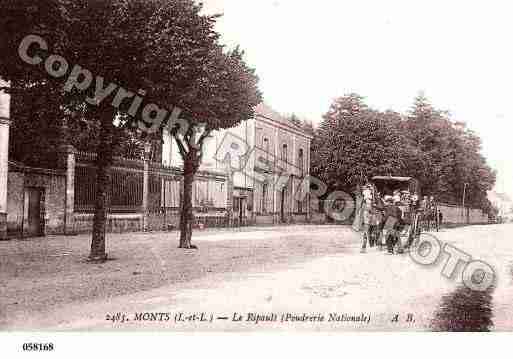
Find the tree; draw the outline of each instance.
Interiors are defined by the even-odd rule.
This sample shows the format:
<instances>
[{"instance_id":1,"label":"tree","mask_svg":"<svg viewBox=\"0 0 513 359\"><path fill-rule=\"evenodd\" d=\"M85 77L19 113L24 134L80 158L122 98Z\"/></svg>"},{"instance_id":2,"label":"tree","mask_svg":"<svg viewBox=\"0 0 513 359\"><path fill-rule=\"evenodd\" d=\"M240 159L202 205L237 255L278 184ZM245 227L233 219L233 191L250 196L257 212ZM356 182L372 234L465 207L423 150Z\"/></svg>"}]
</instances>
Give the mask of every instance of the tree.
<instances>
[{"instance_id":1,"label":"tree","mask_svg":"<svg viewBox=\"0 0 513 359\"><path fill-rule=\"evenodd\" d=\"M188 109L182 116L188 121L188 129L183 135L176 131L171 132L178 146L184 165L183 196L180 220L180 248L189 249L194 247L191 242L193 213L192 198L192 189L194 178L201 163L205 141L215 130L231 128L246 120L254 117L254 109L262 100L261 94L258 88L258 79L255 74L255 70L250 68L243 59L244 54L238 47L225 54L219 46L211 53L206 66L208 71L204 76L197 79L191 88L180 100L183 108Z\"/></svg>"},{"instance_id":2,"label":"tree","mask_svg":"<svg viewBox=\"0 0 513 359\"><path fill-rule=\"evenodd\" d=\"M408 138L400 128L400 116L392 112L383 113L370 109L364 102L362 97L356 94L351 94L343 97L336 99L316 131L312 146L312 173L327 184L332 189L351 191L358 185L375 175L406 175L415 155Z\"/></svg>"},{"instance_id":3,"label":"tree","mask_svg":"<svg viewBox=\"0 0 513 359\"><path fill-rule=\"evenodd\" d=\"M49 87L56 95L49 108L57 111L54 118L71 120L69 128L73 128L75 120L87 125L93 131L90 141L96 144L97 190L90 259L94 261L106 260L105 241L105 230L107 207L107 194L110 183L109 169L115 155L122 147L127 138L127 132L140 128L148 132L141 123L155 122L165 110L155 106L146 111L144 104L132 111L136 99L168 105L173 104L189 105L184 113L195 114L190 108L190 95L202 79L211 78L209 64L219 36L213 29L216 17L201 15L201 6L190 0L108 0L99 2L92 0L56 0L36 1L23 0L15 2L3 1L0 23L2 33L1 54L0 71L5 78L13 82L13 90L22 92L27 88L33 88L36 95ZM51 78L45 71L43 65L29 66L18 57L17 49L22 39L29 34L37 34L46 40L52 53L56 53L65 58L70 65L79 64L78 72L68 78L74 80L69 87L63 86L62 79ZM92 76L91 86L72 86L88 77ZM122 89L127 100L113 105Z\"/></svg>"},{"instance_id":4,"label":"tree","mask_svg":"<svg viewBox=\"0 0 513 359\"><path fill-rule=\"evenodd\" d=\"M412 110L405 124L405 130L413 141L414 145L422 155L422 161L417 164L418 170L421 174L418 179L422 182L422 189L425 194L432 194L436 193L443 199L449 199L451 191L449 184L452 173L451 174L450 162L446 161L451 155L450 148L450 141L451 137L449 132L452 126L448 120L445 113L434 108L423 93L416 97Z\"/></svg>"},{"instance_id":5,"label":"tree","mask_svg":"<svg viewBox=\"0 0 513 359\"><path fill-rule=\"evenodd\" d=\"M66 34L70 19L64 8L65 0L50 0L38 2L27 0L14 1L0 0L0 31L2 35L0 39L0 76L11 82L10 88L0 89L11 93L11 109L13 121L9 150L11 158L29 165L55 167L57 163L57 149L61 133L60 124L62 114L61 107L63 103L61 90L62 84L46 74L40 67L27 65L18 54L18 48L23 38L29 34L39 34L46 37L48 41L53 43L55 49L65 49L69 44Z\"/></svg>"},{"instance_id":6,"label":"tree","mask_svg":"<svg viewBox=\"0 0 513 359\"><path fill-rule=\"evenodd\" d=\"M292 113L287 119L293 124L298 127L302 127L303 126L303 122L296 114Z\"/></svg>"},{"instance_id":7,"label":"tree","mask_svg":"<svg viewBox=\"0 0 513 359\"><path fill-rule=\"evenodd\" d=\"M405 124L405 129L419 152L423 155L423 161L417 164L419 175L418 177L422 184L424 193L436 195L439 200L450 203L460 204L465 186L467 193L467 203L472 206L485 209L489 207L487 196L487 191L491 190L495 181L495 173L487 164L481 153L481 140L475 133L466 127L465 123L451 120L448 112L435 109L424 95L419 95L415 100L413 108Z\"/></svg>"}]
</instances>

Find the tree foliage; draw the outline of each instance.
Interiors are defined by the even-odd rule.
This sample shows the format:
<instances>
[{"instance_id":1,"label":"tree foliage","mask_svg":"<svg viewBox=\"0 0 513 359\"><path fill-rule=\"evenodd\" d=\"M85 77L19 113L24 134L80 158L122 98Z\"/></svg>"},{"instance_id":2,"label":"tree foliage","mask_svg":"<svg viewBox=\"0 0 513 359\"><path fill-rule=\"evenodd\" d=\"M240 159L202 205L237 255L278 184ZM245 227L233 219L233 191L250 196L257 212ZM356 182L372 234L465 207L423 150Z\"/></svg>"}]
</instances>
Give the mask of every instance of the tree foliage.
<instances>
[{"instance_id":1,"label":"tree foliage","mask_svg":"<svg viewBox=\"0 0 513 359\"><path fill-rule=\"evenodd\" d=\"M175 133L176 141L184 148L185 175L193 178L201 157L202 141L213 130L230 127L253 116L253 108L260 100L256 77L253 70L246 65L239 49L227 53L220 45L214 27L217 16L202 15L202 5L192 0L18 0L0 0L0 31L2 35L0 42L0 74L12 83L13 105L13 117L21 119L13 126L14 138L12 152L20 159L37 163L54 151L59 141L67 141L94 150L97 154L97 190L91 254L92 259L105 259L105 228L109 179L109 168L115 155L129 153L139 156L141 147L140 134L147 134L141 120L144 103L134 116L130 111L132 100L138 94L146 104L153 103L163 110L171 111L173 106L179 106L183 110L181 116L191 123L186 134ZM89 87L82 91L76 88L66 91L63 86L65 78L51 78L42 65L34 66L24 63L18 55L18 45L28 33L42 36L49 45L48 53L57 54L66 59L70 66L79 65L90 72L94 79ZM16 135L28 130L34 134L41 133L30 143L49 150L39 156L24 150L28 141ZM111 106L120 88L131 93L132 97L117 106ZM95 90L101 85L105 88L112 83L116 88L100 102ZM167 125L165 119L156 125L161 128ZM197 137L200 122L205 124Z\"/></svg>"},{"instance_id":2,"label":"tree foliage","mask_svg":"<svg viewBox=\"0 0 513 359\"><path fill-rule=\"evenodd\" d=\"M441 201L457 204L461 202L465 183L467 183L467 204L487 210L491 207L486 194L495 184L495 173L487 164L481 153L481 142L478 136L463 123L451 120L448 113L435 109L424 96L418 96L409 114L405 116L390 111L384 112L377 111L368 107L361 96L354 93L335 100L316 132L312 147L312 172L334 189L353 190L355 186L376 175L411 176L420 180L424 194L433 194Z\"/></svg>"},{"instance_id":3,"label":"tree foliage","mask_svg":"<svg viewBox=\"0 0 513 359\"><path fill-rule=\"evenodd\" d=\"M332 188L342 189L350 191L358 184L375 175L382 174L398 175L406 172L415 156L415 152L411 147L411 142L401 129L401 120L399 115L393 112L381 113L370 108L364 103L363 98L356 94L352 94L335 100L316 132L312 145L312 172Z\"/></svg>"}]
</instances>

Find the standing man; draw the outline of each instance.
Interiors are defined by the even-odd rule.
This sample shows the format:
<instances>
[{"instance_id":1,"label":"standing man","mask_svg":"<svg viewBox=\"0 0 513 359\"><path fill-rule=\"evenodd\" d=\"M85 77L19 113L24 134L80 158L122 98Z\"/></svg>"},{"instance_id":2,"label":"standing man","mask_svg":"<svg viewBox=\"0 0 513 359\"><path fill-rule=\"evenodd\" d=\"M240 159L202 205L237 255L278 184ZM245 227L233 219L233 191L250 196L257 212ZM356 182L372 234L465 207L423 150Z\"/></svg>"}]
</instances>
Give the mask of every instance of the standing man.
<instances>
[{"instance_id":1,"label":"standing man","mask_svg":"<svg viewBox=\"0 0 513 359\"><path fill-rule=\"evenodd\" d=\"M356 204L355 214L353 223L352 227L354 231L359 232L362 230L362 213L364 201L363 194L360 188L359 188L355 190Z\"/></svg>"},{"instance_id":2,"label":"standing man","mask_svg":"<svg viewBox=\"0 0 513 359\"><path fill-rule=\"evenodd\" d=\"M428 215L429 201L427 196L424 196L420 203L420 213L421 223L424 228L421 228L421 231L424 230L427 232L429 231L429 217Z\"/></svg>"},{"instance_id":3,"label":"standing man","mask_svg":"<svg viewBox=\"0 0 513 359\"><path fill-rule=\"evenodd\" d=\"M429 203L430 205L429 211L430 215L430 220L432 220L434 225L437 232L439 231L439 221L437 204L434 196L431 196L430 199Z\"/></svg>"},{"instance_id":4,"label":"standing man","mask_svg":"<svg viewBox=\"0 0 513 359\"><path fill-rule=\"evenodd\" d=\"M418 226L419 226L419 196L416 194L412 194L409 205L410 221L410 226L408 234L408 239L406 244L406 248L410 248L412 245L415 239L420 233Z\"/></svg>"},{"instance_id":5,"label":"standing man","mask_svg":"<svg viewBox=\"0 0 513 359\"><path fill-rule=\"evenodd\" d=\"M373 195L372 190L372 186L367 184L362 188L363 201L361 209L362 223L362 244L361 253L366 253L367 244L370 239L370 232L372 212L372 201Z\"/></svg>"},{"instance_id":6,"label":"standing man","mask_svg":"<svg viewBox=\"0 0 513 359\"><path fill-rule=\"evenodd\" d=\"M372 205L371 228L370 232L372 240L374 245L378 245L381 251L383 247L382 244L382 236L381 238L384 223L383 219L385 218L383 213L384 209L384 204L380 194L376 189L374 193L375 193Z\"/></svg>"},{"instance_id":7,"label":"standing man","mask_svg":"<svg viewBox=\"0 0 513 359\"><path fill-rule=\"evenodd\" d=\"M372 215L371 213L372 209L372 201L368 199L365 199L363 204L362 207L362 223L363 221L362 228L362 244L361 253L366 253L367 244L370 240L371 219Z\"/></svg>"},{"instance_id":8,"label":"standing man","mask_svg":"<svg viewBox=\"0 0 513 359\"><path fill-rule=\"evenodd\" d=\"M384 212L385 212L384 219L385 224L384 227L384 232L386 244L387 246L388 254L394 254L394 248L398 242L402 225L402 213L398 205L400 202L394 202L393 198L387 198L385 204L386 204Z\"/></svg>"}]
</instances>

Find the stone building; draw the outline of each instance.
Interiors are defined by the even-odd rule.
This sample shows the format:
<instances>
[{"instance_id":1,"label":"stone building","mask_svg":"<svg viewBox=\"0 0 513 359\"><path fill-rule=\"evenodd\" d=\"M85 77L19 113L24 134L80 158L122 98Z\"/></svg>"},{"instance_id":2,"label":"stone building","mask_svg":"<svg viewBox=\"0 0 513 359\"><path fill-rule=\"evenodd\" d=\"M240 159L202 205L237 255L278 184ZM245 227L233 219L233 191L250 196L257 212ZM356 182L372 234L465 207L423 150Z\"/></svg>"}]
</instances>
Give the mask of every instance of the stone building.
<instances>
[{"instance_id":1,"label":"stone building","mask_svg":"<svg viewBox=\"0 0 513 359\"><path fill-rule=\"evenodd\" d=\"M308 179L310 172L310 151L312 135L293 123L287 120L267 106L261 105L257 108L255 122L255 144L260 154L255 162L254 169L256 179L254 183L254 207L256 223L271 223L306 222L309 218L310 209L309 200L310 184Z\"/></svg>"},{"instance_id":2,"label":"stone building","mask_svg":"<svg viewBox=\"0 0 513 359\"><path fill-rule=\"evenodd\" d=\"M212 194L217 193L218 198L225 198L225 190L229 191L225 205L227 210L232 211L235 224L265 224L297 222L307 221L309 212L309 185L308 178L310 166L310 147L313 136L297 125L289 121L266 105L261 103L256 109L255 118L244 122L233 128L214 132L205 144L203 160L200 171L227 173L226 164L218 156L225 143L234 139L241 144L238 148L244 148L239 154L244 157L244 169L230 173L231 181L225 186L221 183L206 183L202 181L196 181L194 188L195 205L214 199ZM182 163L177 146L165 130L163 134L162 159L164 165L181 167Z\"/></svg>"}]
</instances>

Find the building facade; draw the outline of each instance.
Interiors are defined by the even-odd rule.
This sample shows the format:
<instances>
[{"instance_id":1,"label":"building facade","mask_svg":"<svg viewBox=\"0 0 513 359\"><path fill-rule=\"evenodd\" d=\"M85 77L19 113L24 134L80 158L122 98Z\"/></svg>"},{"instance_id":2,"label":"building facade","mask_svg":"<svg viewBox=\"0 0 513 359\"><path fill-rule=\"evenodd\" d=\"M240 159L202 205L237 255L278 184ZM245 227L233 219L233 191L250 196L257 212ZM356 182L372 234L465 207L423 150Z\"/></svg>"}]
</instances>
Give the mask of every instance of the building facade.
<instances>
[{"instance_id":1,"label":"building facade","mask_svg":"<svg viewBox=\"0 0 513 359\"><path fill-rule=\"evenodd\" d=\"M257 223L288 223L308 221L310 210L309 199L310 185L309 181L310 161L310 150L312 135L293 123L285 119L281 115L265 105L261 105L257 108L255 122L255 146L258 152L253 169L255 178L254 185L254 205L255 219Z\"/></svg>"},{"instance_id":2,"label":"building facade","mask_svg":"<svg viewBox=\"0 0 513 359\"><path fill-rule=\"evenodd\" d=\"M217 131L205 142L203 161L199 171L226 173L229 178L228 183L214 183L197 180L194 186L193 195L195 207L218 198L217 208L225 207L231 213L234 225L267 224L301 222L308 221L309 209L309 188L310 150L312 135L288 120L265 104L256 107L255 118L246 121L231 129ZM228 171L226 163L220 160L218 152L223 148L223 142L236 137L244 149L244 165L242 170ZM162 165L181 167L183 164L176 144L168 133L164 130L163 136L162 157ZM226 202L222 203L222 198L226 198Z\"/></svg>"}]
</instances>

